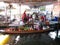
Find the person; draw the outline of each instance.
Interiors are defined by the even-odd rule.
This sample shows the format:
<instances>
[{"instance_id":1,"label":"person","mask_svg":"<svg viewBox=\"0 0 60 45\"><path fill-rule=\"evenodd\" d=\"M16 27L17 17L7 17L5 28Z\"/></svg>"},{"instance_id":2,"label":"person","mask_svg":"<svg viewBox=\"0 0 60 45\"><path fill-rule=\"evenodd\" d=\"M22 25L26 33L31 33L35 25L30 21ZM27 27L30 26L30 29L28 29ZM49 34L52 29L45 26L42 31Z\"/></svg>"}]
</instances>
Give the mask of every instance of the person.
<instances>
[{"instance_id":1,"label":"person","mask_svg":"<svg viewBox=\"0 0 60 45\"><path fill-rule=\"evenodd\" d=\"M22 19L25 24L28 20L26 13L26 10L25 10L22 16Z\"/></svg>"}]
</instances>

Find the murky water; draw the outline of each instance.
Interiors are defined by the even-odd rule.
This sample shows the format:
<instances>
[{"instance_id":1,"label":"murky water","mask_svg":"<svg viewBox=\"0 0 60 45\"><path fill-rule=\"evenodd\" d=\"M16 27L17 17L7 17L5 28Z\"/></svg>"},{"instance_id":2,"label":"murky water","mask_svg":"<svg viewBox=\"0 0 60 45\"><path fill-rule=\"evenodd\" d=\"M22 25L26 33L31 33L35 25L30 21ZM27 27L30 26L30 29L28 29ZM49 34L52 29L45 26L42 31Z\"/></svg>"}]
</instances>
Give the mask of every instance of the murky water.
<instances>
[{"instance_id":1,"label":"murky water","mask_svg":"<svg viewBox=\"0 0 60 45\"><path fill-rule=\"evenodd\" d=\"M38 45L36 44L41 45L51 45L52 44L53 45L53 39L55 39L56 35L55 36L56 32L51 32L48 34L45 33L41 34L23 34L25 35L17 34L0 34L1 35L5 35L3 36L8 35L9 35L9 37L5 39L8 40L7 43L5 44L12 45ZM59 34L60 36L60 32L59 30ZM1 38L0 37L0 39L1 39ZM9 38L10 39L8 39L8 38Z\"/></svg>"}]
</instances>

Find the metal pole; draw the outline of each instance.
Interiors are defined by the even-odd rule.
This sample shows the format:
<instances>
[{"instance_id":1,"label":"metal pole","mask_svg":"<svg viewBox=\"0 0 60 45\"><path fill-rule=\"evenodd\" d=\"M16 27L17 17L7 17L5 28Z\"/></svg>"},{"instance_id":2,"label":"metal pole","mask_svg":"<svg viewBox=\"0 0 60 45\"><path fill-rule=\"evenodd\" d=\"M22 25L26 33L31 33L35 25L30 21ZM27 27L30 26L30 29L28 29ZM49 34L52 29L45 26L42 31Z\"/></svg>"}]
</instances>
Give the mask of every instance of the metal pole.
<instances>
[{"instance_id":1,"label":"metal pole","mask_svg":"<svg viewBox=\"0 0 60 45\"><path fill-rule=\"evenodd\" d=\"M58 38L59 29L60 17L60 12L59 10L59 14L58 21L57 28L56 37ZM60 3L59 4L60 1L58 1L58 2L58 6Z\"/></svg>"}]
</instances>

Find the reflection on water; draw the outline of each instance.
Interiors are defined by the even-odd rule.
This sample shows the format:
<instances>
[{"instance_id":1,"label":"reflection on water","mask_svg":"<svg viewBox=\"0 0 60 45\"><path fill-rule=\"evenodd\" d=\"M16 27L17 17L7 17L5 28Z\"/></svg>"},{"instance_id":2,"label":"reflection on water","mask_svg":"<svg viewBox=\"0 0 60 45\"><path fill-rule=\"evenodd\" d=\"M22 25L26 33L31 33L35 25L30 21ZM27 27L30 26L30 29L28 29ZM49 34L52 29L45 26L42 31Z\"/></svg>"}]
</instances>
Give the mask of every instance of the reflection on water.
<instances>
[{"instance_id":1,"label":"reflection on water","mask_svg":"<svg viewBox=\"0 0 60 45\"><path fill-rule=\"evenodd\" d=\"M23 34L25 35L15 34L0 34L0 45L6 45L4 44L11 45L26 45L24 44L30 45L38 45L36 44L40 45L44 44L42 45L51 45L52 42L52 45L53 45L53 39L55 39L56 35L56 30L55 32L51 32L47 35L46 33L40 34L25 34L27 35ZM60 35L60 30L59 33L58 35ZM47 41L48 41L48 42L47 43ZM30 43L31 43L32 44L30 44Z\"/></svg>"},{"instance_id":2,"label":"reflection on water","mask_svg":"<svg viewBox=\"0 0 60 45\"><path fill-rule=\"evenodd\" d=\"M5 40L2 41L5 42L5 44L9 44L9 45L26 45L27 44L27 45L37 45L37 44L39 45L40 44L41 45L41 44L44 44L45 45L46 44L46 45L50 45L50 43L53 41L49 36L49 35L46 35L46 34L27 34L27 35L19 35L19 34L13 34L11 35L11 34L6 34L7 35L7 38L5 38ZM5 35L1 34L6 37ZM46 41L48 41L47 44ZM41 43L42 41L43 43ZM4 45L3 43L2 45ZM0 39L2 39L0 38ZM51 42L49 43L49 42ZM1 36L0 36L1 37ZM49 41L48 40L49 40ZM45 43L45 44L44 43Z\"/></svg>"},{"instance_id":3,"label":"reflection on water","mask_svg":"<svg viewBox=\"0 0 60 45\"><path fill-rule=\"evenodd\" d=\"M54 32L50 32L49 35L52 39L55 39L56 35L56 31Z\"/></svg>"},{"instance_id":4,"label":"reflection on water","mask_svg":"<svg viewBox=\"0 0 60 45\"><path fill-rule=\"evenodd\" d=\"M11 34L0 34L0 45L13 45L17 43L20 39L20 36L19 35Z\"/></svg>"},{"instance_id":5,"label":"reflection on water","mask_svg":"<svg viewBox=\"0 0 60 45\"><path fill-rule=\"evenodd\" d=\"M9 35L4 35L0 34L0 45L6 45L4 44L8 43L9 39L10 39Z\"/></svg>"},{"instance_id":6,"label":"reflection on water","mask_svg":"<svg viewBox=\"0 0 60 45\"><path fill-rule=\"evenodd\" d=\"M52 39L55 39L56 37L56 31L52 32L50 32L49 35ZM58 33L58 38L60 38L60 30Z\"/></svg>"}]
</instances>

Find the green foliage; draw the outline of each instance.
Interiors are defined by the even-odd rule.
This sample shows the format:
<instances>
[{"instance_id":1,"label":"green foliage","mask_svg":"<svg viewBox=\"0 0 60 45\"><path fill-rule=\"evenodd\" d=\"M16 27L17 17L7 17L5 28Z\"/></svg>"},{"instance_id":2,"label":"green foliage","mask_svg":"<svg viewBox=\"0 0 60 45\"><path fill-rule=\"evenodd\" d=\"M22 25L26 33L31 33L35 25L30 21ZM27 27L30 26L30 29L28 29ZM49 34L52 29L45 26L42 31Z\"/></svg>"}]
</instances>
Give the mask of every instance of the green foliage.
<instances>
[{"instance_id":1,"label":"green foliage","mask_svg":"<svg viewBox=\"0 0 60 45\"><path fill-rule=\"evenodd\" d=\"M45 8L45 6L41 6L40 9L40 11L45 11L46 6Z\"/></svg>"}]
</instances>

